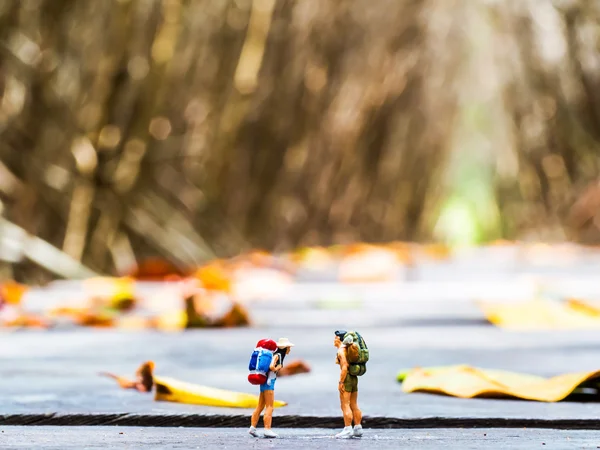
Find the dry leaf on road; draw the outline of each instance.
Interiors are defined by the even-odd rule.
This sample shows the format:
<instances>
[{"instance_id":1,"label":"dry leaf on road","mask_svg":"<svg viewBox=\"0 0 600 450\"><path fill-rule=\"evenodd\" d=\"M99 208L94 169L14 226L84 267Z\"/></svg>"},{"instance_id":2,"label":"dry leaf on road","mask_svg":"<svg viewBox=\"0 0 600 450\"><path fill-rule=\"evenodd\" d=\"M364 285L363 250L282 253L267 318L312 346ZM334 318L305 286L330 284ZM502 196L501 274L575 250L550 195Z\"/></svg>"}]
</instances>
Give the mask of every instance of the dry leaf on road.
<instances>
[{"instance_id":1,"label":"dry leaf on road","mask_svg":"<svg viewBox=\"0 0 600 450\"><path fill-rule=\"evenodd\" d=\"M484 369L463 365L445 367L417 368L399 374L398 379L403 385L403 391L408 393L415 392L424 392L442 394L463 398L485 397L492 398L510 397L543 402L557 402L576 392L582 386L595 387L594 392L589 396L599 396L597 383L600 378L600 371L572 373L564 374L549 378L526 374L498 370Z\"/></svg>"},{"instance_id":2,"label":"dry leaf on road","mask_svg":"<svg viewBox=\"0 0 600 450\"><path fill-rule=\"evenodd\" d=\"M287 363L278 373L278 377L283 377L296 375L298 374L309 373L311 370L310 366L303 360L294 360Z\"/></svg>"},{"instance_id":3,"label":"dry leaf on road","mask_svg":"<svg viewBox=\"0 0 600 450\"><path fill-rule=\"evenodd\" d=\"M133 380L107 372L100 373L100 375L115 379L121 388L137 390L139 392L149 392L154 388L154 400L197 405L237 408L255 408L258 404L259 397L256 395L232 391L194 384L168 377L156 376L154 372L155 365L151 360L142 364L136 373L136 378ZM286 402L276 400L273 406L278 407L286 406Z\"/></svg>"}]
</instances>

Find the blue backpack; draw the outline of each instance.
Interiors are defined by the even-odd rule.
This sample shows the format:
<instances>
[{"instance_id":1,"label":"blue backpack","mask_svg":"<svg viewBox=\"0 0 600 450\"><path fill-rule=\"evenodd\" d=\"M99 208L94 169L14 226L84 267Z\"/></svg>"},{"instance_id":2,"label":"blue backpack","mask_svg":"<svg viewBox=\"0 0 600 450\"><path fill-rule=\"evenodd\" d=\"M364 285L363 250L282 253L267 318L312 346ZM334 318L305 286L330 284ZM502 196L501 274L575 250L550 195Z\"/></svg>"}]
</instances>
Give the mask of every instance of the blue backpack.
<instances>
[{"instance_id":1,"label":"blue backpack","mask_svg":"<svg viewBox=\"0 0 600 450\"><path fill-rule=\"evenodd\" d=\"M258 345L252 353L249 364L249 369L250 373L248 376L248 381L254 385L261 385L266 383L268 374L273 357L273 351ZM262 342L258 343L262 345Z\"/></svg>"}]
</instances>

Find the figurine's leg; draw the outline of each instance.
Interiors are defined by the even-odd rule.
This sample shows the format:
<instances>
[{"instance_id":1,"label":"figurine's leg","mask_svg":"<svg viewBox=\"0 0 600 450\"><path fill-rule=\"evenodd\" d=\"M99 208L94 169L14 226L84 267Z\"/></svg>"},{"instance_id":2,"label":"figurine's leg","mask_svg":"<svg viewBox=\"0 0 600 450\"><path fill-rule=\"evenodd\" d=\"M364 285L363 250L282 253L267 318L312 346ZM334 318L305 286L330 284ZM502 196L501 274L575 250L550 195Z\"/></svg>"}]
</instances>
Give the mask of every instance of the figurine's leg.
<instances>
[{"instance_id":1,"label":"figurine's leg","mask_svg":"<svg viewBox=\"0 0 600 450\"><path fill-rule=\"evenodd\" d=\"M359 408L357 401L358 395L358 393L359 392L355 391L351 393L350 400L350 407L352 411L352 412L353 419L355 427L357 425L361 425L362 417L362 413L360 409Z\"/></svg>"},{"instance_id":2,"label":"figurine's leg","mask_svg":"<svg viewBox=\"0 0 600 450\"><path fill-rule=\"evenodd\" d=\"M344 429L339 433L335 435L336 438L345 439L352 437L353 430L352 429L352 411L350 405L350 400L351 392L346 391L340 394L340 400L344 421Z\"/></svg>"},{"instance_id":3,"label":"figurine's leg","mask_svg":"<svg viewBox=\"0 0 600 450\"><path fill-rule=\"evenodd\" d=\"M272 419L274 400L274 390L264 390L265 408L265 412L263 417L264 425L265 429L270 429L272 424Z\"/></svg>"},{"instance_id":4,"label":"figurine's leg","mask_svg":"<svg viewBox=\"0 0 600 450\"><path fill-rule=\"evenodd\" d=\"M352 422L353 417L352 410L350 404L351 394L350 392L340 393L340 400L344 421L344 427L352 427Z\"/></svg>"},{"instance_id":5,"label":"figurine's leg","mask_svg":"<svg viewBox=\"0 0 600 450\"><path fill-rule=\"evenodd\" d=\"M264 438L276 438L279 436L271 430L272 421L272 417L274 402L274 390L270 389L265 391L265 403L266 405L264 417L263 416L265 430L264 431Z\"/></svg>"},{"instance_id":6,"label":"figurine's leg","mask_svg":"<svg viewBox=\"0 0 600 450\"><path fill-rule=\"evenodd\" d=\"M265 407L265 393L267 392L261 392L259 397L259 401L257 406L251 417L251 426L255 428L257 426L260 416L262 412Z\"/></svg>"}]
</instances>

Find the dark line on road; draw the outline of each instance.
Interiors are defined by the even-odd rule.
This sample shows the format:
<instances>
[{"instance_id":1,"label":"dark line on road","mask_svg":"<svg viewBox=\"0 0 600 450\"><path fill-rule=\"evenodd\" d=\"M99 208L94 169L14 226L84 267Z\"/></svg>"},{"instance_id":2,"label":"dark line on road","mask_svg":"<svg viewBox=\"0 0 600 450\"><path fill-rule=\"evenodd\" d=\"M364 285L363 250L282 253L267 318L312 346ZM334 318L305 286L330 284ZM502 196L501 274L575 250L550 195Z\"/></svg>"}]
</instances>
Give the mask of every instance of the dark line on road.
<instances>
[{"instance_id":1,"label":"dark line on road","mask_svg":"<svg viewBox=\"0 0 600 450\"><path fill-rule=\"evenodd\" d=\"M14 414L0 415L0 426L116 426L161 427L218 428L243 428L249 425L250 415L213 415L191 414L176 415L120 414L56 414ZM364 428L380 429L471 428L525 428L579 430L600 430L600 419L547 419L503 418L445 418L439 417L417 418L363 417ZM336 417L301 416L285 415L274 417L277 428L338 428L343 426L342 418Z\"/></svg>"}]
</instances>

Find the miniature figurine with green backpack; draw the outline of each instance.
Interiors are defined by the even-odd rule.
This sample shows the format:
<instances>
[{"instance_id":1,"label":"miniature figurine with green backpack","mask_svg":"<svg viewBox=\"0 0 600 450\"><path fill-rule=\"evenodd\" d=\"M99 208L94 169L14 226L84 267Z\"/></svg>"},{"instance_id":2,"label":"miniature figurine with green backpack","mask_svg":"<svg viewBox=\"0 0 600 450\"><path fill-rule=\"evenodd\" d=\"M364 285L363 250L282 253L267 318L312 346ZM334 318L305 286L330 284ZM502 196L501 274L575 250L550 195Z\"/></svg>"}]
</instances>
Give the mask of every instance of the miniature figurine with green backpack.
<instances>
[{"instance_id":1,"label":"miniature figurine with green backpack","mask_svg":"<svg viewBox=\"0 0 600 450\"><path fill-rule=\"evenodd\" d=\"M344 420L344 429L339 433L334 436L339 439L356 438L361 438L363 434L362 423L362 413L358 405L358 378L366 373L366 364L369 359L369 351L363 338L358 332L352 331L338 330L334 332L334 345L337 349L336 364L340 364L340 376L338 386L338 390L340 394L340 404Z\"/></svg>"}]
</instances>

